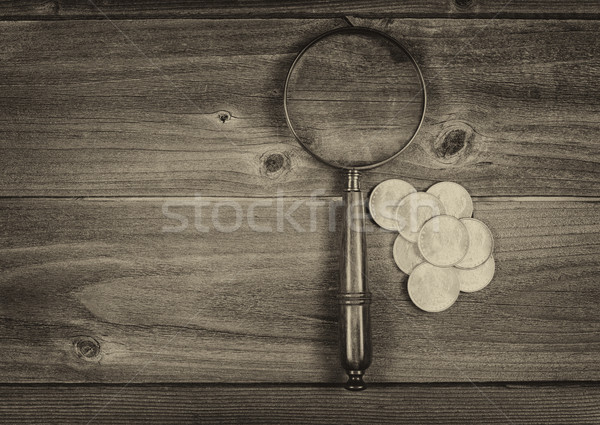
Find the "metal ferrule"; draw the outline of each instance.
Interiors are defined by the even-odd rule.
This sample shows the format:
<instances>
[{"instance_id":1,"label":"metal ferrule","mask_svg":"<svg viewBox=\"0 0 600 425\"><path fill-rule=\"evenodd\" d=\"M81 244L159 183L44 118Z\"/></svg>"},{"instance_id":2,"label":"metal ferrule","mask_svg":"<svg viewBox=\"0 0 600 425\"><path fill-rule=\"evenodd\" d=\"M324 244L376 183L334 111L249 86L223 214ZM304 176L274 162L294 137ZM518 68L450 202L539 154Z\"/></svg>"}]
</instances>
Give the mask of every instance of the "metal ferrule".
<instances>
[{"instance_id":1,"label":"metal ferrule","mask_svg":"<svg viewBox=\"0 0 600 425\"><path fill-rule=\"evenodd\" d=\"M370 304L372 296L368 293L362 292L364 293L338 293L337 297L339 305L357 305Z\"/></svg>"},{"instance_id":2,"label":"metal ferrule","mask_svg":"<svg viewBox=\"0 0 600 425\"><path fill-rule=\"evenodd\" d=\"M360 171L351 169L346 171L346 183L343 191L350 192L356 192L360 191Z\"/></svg>"}]
</instances>

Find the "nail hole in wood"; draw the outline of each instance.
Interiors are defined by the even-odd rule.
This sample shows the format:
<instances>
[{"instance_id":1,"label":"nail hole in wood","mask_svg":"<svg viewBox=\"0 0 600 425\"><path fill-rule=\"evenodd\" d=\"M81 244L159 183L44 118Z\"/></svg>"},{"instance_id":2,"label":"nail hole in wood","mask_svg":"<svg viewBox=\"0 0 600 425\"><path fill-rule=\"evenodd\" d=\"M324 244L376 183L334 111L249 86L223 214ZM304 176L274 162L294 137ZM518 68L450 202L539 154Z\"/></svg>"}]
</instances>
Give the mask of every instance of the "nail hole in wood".
<instances>
[{"instance_id":1,"label":"nail hole in wood","mask_svg":"<svg viewBox=\"0 0 600 425\"><path fill-rule=\"evenodd\" d=\"M218 119L224 124L225 123L231 119L231 115L229 112L225 111L219 111L217 114Z\"/></svg>"}]
</instances>

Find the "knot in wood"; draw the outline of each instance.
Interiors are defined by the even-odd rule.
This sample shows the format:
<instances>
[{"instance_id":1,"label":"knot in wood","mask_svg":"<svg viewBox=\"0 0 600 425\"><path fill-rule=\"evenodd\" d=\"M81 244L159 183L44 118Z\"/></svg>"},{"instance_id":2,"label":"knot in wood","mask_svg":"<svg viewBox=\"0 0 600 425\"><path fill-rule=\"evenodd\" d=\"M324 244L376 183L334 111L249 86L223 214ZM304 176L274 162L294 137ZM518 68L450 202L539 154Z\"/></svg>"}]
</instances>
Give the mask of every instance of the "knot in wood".
<instances>
[{"instance_id":1,"label":"knot in wood","mask_svg":"<svg viewBox=\"0 0 600 425\"><path fill-rule=\"evenodd\" d=\"M260 159L261 165L261 174L273 179L277 178L289 171L291 162L289 157L286 153L278 152L267 152L262 155Z\"/></svg>"},{"instance_id":2,"label":"knot in wood","mask_svg":"<svg viewBox=\"0 0 600 425\"><path fill-rule=\"evenodd\" d=\"M447 133L443 139L442 143L436 148L436 153L440 156L446 158L457 154L461 150L465 147L465 142L466 132L461 129L455 129Z\"/></svg>"},{"instance_id":3,"label":"knot in wood","mask_svg":"<svg viewBox=\"0 0 600 425\"><path fill-rule=\"evenodd\" d=\"M456 5L459 9L468 9L472 7L474 3L474 0L454 0L454 1Z\"/></svg>"},{"instance_id":4,"label":"knot in wood","mask_svg":"<svg viewBox=\"0 0 600 425\"><path fill-rule=\"evenodd\" d=\"M282 154L276 153L275 154L271 154L266 157L264 161L264 167L268 173L274 173L278 171L283 167L285 160Z\"/></svg>"},{"instance_id":5,"label":"knot in wood","mask_svg":"<svg viewBox=\"0 0 600 425\"><path fill-rule=\"evenodd\" d=\"M58 0L54 0L56 1L49 1L43 4L45 10L44 11L50 15L59 15L60 13L60 4Z\"/></svg>"},{"instance_id":6,"label":"knot in wood","mask_svg":"<svg viewBox=\"0 0 600 425\"><path fill-rule=\"evenodd\" d=\"M474 133L472 128L464 122L454 122L442 130L442 132L438 138L434 143L433 150L437 158L443 162L452 163L457 162L460 158L464 158L469 154Z\"/></svg>"},{"instance_id":7,"label":"knot in wood","mask_svg":"<svg viewBox=\"0 0 600 425\"><path fill-rule=\"evenodd\" d=\"M97 340L91 337L78 337L74 342L75 351L78 357L82 358L86 360L96 360L100 355L100 345Z\"/></svg>"}]
</instances>

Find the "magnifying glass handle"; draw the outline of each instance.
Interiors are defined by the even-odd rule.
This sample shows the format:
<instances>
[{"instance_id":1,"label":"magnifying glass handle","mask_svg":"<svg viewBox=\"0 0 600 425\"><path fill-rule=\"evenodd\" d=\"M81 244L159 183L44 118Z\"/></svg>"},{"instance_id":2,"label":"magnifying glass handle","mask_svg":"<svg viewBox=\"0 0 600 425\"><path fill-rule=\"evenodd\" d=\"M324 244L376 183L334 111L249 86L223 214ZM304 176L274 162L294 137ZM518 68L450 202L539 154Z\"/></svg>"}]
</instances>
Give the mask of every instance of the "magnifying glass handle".
<instances>
[{"instance_id":1,"label":"magnifying glass handle","mask_svg":"<svg viewBox=\"0 0 600 425\"><path fill-rule=\"evenodd\" d=\"M349 377L345 387L350 390L362 390L366 388L363 378L365 371L370 366L372 353L370 326L370 309L371 295L368 289L367 268L367 256L366 241L364 229L365 211L363 196L359 186L359 173L355 170L347 170L345 174L345 184L343 196L344 208L342 227L342 249L340 257L340 275L338 299L339 303L339 321L341 362Z\"/></svg>"}]
</instances>

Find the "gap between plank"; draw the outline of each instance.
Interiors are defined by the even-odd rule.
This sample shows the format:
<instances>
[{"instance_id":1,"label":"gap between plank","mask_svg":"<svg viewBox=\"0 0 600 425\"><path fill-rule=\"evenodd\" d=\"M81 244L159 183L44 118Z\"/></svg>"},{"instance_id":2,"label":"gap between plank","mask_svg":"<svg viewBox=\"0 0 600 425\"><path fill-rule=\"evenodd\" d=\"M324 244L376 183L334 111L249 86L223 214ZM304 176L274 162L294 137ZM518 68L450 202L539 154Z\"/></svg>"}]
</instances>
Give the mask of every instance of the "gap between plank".
<instances>
[{"instance_id":1,"label":"gap between plank","mask_svg":"<svg viewBox=\"0 0 600 425\"><path fill-rule=\"evenodd\" d=\"M377 13L353 14L309 13L291 13L255 14L257 15L239 13L219 14L185 13L157 14L153 15L141 13L123 14L106 12L106 16L98 14L79 14L58 16L29 14L6 16L0 16L0 22L47 21L97 21L109 19L117 21L132 20L138 21L147 20L247 20L268 20L329 19L343 19L348 16L355 18L376 20L385 19L439 19L458 20L462 19L499 20L535 20L540 21L555 20L564 21L575 20L590 21L600 19L600 13L544 13L540 14L532 13L495 13L491 12L479 13L417 13L413 14L407 13L391 13L387 14Z\"/></svg>"},{"instance_id":2,"label":"gap between plank","mask_svg":"<svg viewBox=\"0 0 600 425\"><path fill-rule=\"evenodd\" d=\"M161 387L170 386L174 387L207 388L284 388L288 387L299 388L341 388L343 383L317 382L313 383L293 382L259 382L253 383L219 382L212 383L200 382L141 382L128 384L127 388ZM548 387L598 387L600 382L591 380L579 381L565 380L567 381L488 381L476 382L478 387L496 387L517 388ZM21 387L43 387L47 388L60 387L123 387L124 383L113 382L5 382L0 384L0 388ZM419 387L425 388L430 387L442 388L444 387L471 388L472 384L468 382L369 382L369 388Z\"/></svg>"},{"instance_id":3,"label":"gap between plank","mask_svg":"<svg viewBox=\"0 0 600 425\"><path fill-rule=\"evenodd\" d=\"M139 196L129 195L121 196L117 195L113 196L107 196L104 195L100 196L0 196L0 201L5 200L25 199L38 200L51 200L49 199L80 201L112 201L116 200L129 201L154 201L163 200L192 199L197 198L215 200L233 200L279 199L275 196L203 196L199 197L194 195L166 196ZM593 203L600 202L600 197L590 196L515 196L472 196L472 199L481 202L588 202ZM282 198L291 200L296 199L318 199L341 200L341 195L319 196L293 195L286 195L281 197ZM369 192L362 191L366 198Z\"/></svg>"}]
</instances>

